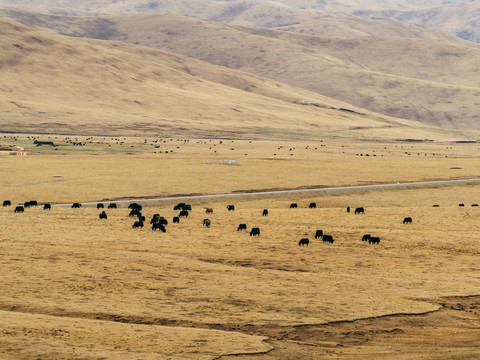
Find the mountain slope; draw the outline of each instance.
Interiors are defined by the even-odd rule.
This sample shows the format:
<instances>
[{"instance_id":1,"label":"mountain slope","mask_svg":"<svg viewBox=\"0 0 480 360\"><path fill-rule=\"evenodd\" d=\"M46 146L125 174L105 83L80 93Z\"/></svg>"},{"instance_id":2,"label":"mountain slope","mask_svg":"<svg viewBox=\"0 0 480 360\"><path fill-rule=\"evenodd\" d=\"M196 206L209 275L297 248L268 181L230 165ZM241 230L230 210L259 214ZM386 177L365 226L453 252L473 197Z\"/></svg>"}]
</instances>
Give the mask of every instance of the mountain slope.
<instances>
[{"instance_id":1,"label":"mountain slope","mask_svg":"<svg viewBox=\"0 0 480 360\"><path fill-rule=\"evenodd\" d=\"M121 134L249 137L294 136L318 137L335 135L360 137L369 136L401 137L406 136L427 137L436 129L420 129L417 123L388 118L365 112L361 113L338 110L349 105L303 90L251 75L226 69L158 50L120 43L63 37L10 22L0 21L0 101L2 130L15 131ZM298 103L305 98L317 106L305 106Z\"/></svg>"},{"instance_id":2,"label":"mountain slope","mask_svg":"<svg viewBox=\"0 0 480 360\"><path fill-rule=\"evenodd\" d=\"M315 10L350 13L354 11L365 10L389 10L410 11L439 6L450 3L452 1L438 0L425 0L421 1L413 0L306 0L251 0L247 2L240 0L219 1L213 0L84 0L80 2L75 0L2 0L2 6L7 7L25 8L36 11L42 10L51 13L68 12L72 13L109 14L117 14L151 12L159 12L181 14L189 16L202 13L205 20L205 15L210 15L223 13L229 15L242 9L258 6L266 6L278 8L306 10ZM467 3L471 0L456 0L456 4Z\"/></svg>"},{"instance_id":3,"label":"mountain slope","mask_svg":"<svg viewBox=\"0 0 480 360\"><path fill-rule=\"evenodd\" d=\"M466 40L478 43L480 42L480 30L479 26L480 20L480 0L476 0L466 3L459 3L424 9L413 11L391 11L375 12L367 11L356 13L361 16L380 16L386 18L394 18L398 20L424 26L433 27L454 35Z\"/></svg>"},{"instance_id":4,"label":"mountain slope","mask_svg":"<svg viewBox=\"0 0 480 360\"><path fill-rule=\"evenodd\" d=\"M479 70L477 60L480 55L480 49L455 43L401 38L362 38L340 39L301 35L286 32L242 27L204 21L174 15L144 14L117 17L93 18L57 19L52 28L74 36L89 36L122 41L170 51L211 63L247 72L302 88L383 114L451 128L480 129L476 108L480 100L480 82L477 76Z\"/></svg>"}]
</instances>

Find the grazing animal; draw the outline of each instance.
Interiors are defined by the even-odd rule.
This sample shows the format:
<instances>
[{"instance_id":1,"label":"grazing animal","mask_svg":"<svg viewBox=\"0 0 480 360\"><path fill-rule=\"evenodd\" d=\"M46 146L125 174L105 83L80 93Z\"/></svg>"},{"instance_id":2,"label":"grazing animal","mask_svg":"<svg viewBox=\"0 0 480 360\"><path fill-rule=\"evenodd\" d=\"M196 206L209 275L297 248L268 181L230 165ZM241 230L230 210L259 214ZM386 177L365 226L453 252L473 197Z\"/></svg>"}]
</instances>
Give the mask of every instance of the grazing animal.
<instances>
[{"instance_id":1,"label":"grazing animal","mask_svg":"<svg viewBox=\"0 0 480 360\"><path fill-rule=\"evenodd\" d=\"M115 208L117 208L117 204L115 203L111 203L108 205L108 209Z\"/></svg>"},{"instance_id":2,"label":"grazing animal","mask_svg":"<svg viewBox=\"0 0 480 360\"><path fill-rule=\"evenodd\" d=\"M130 203L128 207L130 209L135 209L142 210L142 206L137 203Z\"/></svg>"},{"instance_id":3,"label":"grazing animal","mask_svg":"<svg viewBox=\"0 0 480 360\"><path fill-rule=\"evenodd\" d=\"M97 204L97 209L104 208L104 204L100 203Z\"/></svg>"},{"instance_id":4,"label":"grazing animal","mask_svg":"<svg viewBox=\"0 0 480 360\"><path fill-rule=\"evenodd\" d=\"M18 207L17 205L14 211L15 213L20 212L24 212L24 207L20 205Z\"/></svg>"},{"instance_id":5,"label":"grazing animal","mask_svg":"<svg viewBox=\"0 0 480 360\"><path fill-rule=\"evenodd\" d=\"M362 238L362 241L369 241L371 239L371 235L369 234L364 234Z\"/></svg>"},{"instance_id":6,"label":"grazing animal","mask_svg":"<svg viewBox=\"0 0 480 360\"><path fill-rule=\"evenodd\" d=\"M72 206L72 208L80 208L82 205L79 203L73 203Z\"/></svg>"},{"instance_id":7,"label":"grazing animal","mask_svg":"<svg viewBox=\"0 0 480 360\"><path fill-rule=\"evenodd\" d=\"M357 207L354 212L354 214L358 214L362 213L363 215L364 211L364 208L362 207Z\"/></svg>"},{"instance_id":8,"label":"grazing animal","mask_svg":"<svg viewBox=\"0 0 480 360\"><path fill-rule=\"evenodd\" d=\"M139 221L144 222L145 222L146 219L145 216L144 216L140 214L139 216L138 214L138 217Z\"/></svg>"},{"instance_id":9,"label":"grazing animal","mask_svg":"<svg viewBox=\"0 0 480 360\"><path fill-rule=\"evenodd\" d=\"M465 205L462 203L459 204L460 207L464 207Z\"/></svg>"},{"instance_id":10,"label":"grazing animal","mask_svg":"<svg viewBox=\"0 0 480 360\"><path fill-rule=\"evenodd\" d=\"M315 236L316 240L318 238L322 238L323 236L323 230L316 230Z\"/></svg>"},{"instance_id":11,"label":"grazing animal","mask_svg":"<svg viewBox=\"0 0 480 360\"><path fill-rule=\"evenodd\" d=\"M316 208L317 206L315 202L313 202L309 204L309 208Z\"/></svg>"},{"instance_id":12,"label":"grazing animal","mask_svg":"<svg viewBox=\"0 0 480 360\"><path fill-rule=\"evenodd\" d=\"M255 228L252 228L250 232L250 236L259 236L260 234L260 229L257 227L253 227Z\"/></svg>"},{"instance_id":13,"label":"grazing animal","mask_svg":"<svg viewBox=\"0 0 480 360\"><path fill-rule=\"evenodd\" d=\"M263 216L267 216L268 214L268 210L266 209L264 209L262 215Z\"/></svg>"},{"instance_id":14,"label":"grazing animal","mask_svg":"<svg viewBox=\"0 0 480 360\"><path fill-rule=\"evenodd\" d=\"M380 238L378 237L372 237L368 240L369 244L379 244L380 242Z\"/></svg>"},{"instance_id":15,"label":"grazing animal","mask_svg":"<svg viewBox=\"0 0 480 360\"><path fill-rule=\"evenodd\" d=\"M233 205L227 205L228 212L229 211L234 211L235 210L235 206Z\"/></svg>"},{"instance_id":16,"label":"grazing animal","mask_svg":"<svg viewBox=\"0 0 480 360\"><path fill-rule=\"evenodd\" d=\"M203 225L207 227L208 228L210 227L211 223L212 222L208 219L203 219Z\"/></svg>"},{"instance_id":17,"label":"grazing animal","mask_svg":"<svg viewBox=\"0 0 480 360\"><path fill-rule=\"evenodd\" d=\"M159 221L159 217L155 216L153 216L150 222L150 224L158 223Z\"/></svg>"},{"instance_id":18,"label":"grazing animal","mask_svg":"<svg viewBox=\"0 0 480 360\"><path fill-rule=\"evenodd\" d=\"M152 230L159 230L163 232L166 232L166 229L164 225L159 223L154 223L152 226Z\"/></svg>"},{"instance_id":19,"label":"grazing animal","mask_svg":"<svg viewBox=\"0 0 480 360\"><path fill-rule=\"evenodd\" d=\"M206 208L206 213L213 213L213 208Z\"/></svg>"},{"instance_id":20,"label":"grazing animal","mask_svg":"<svg viewBox=\"0 0 480 360\"><path fill-rule=\"evenodd\" d=\"M158 219L158 223L159 223L163 225L168 225L168 223L167 219L166 219L163 217L159 217Z\"/></svg>"},{"instance_id":21,"label":"grazing animal","mask_svg":"<svg viewBox=\"0 0 480 360\"><path fill-rule=\"evenodd\" d=\"M3 203L4 208L6 206L11 206L11 201L9 200L4 200Z\"/></svg>"},{"instance_id":22,"label":"grazing animal","mask_svg":"<svg viewBox=\"0 0 480 360\"><path fill-rule=\"evenodd\" d=\"M323 235L323 237L322 241L324 242L328 242L333 243L334 241L333 236L331 235Z\"/></svg>"},{"instance_id":23,"label":"grazing animal","mask_svg":"<svg viewBox=\"0 0 480 360\"><path fill-rule=\"evenodd\" d=\"M137 216L141 216L141 211L138 209L132 209L129 214L129 217Z\"/></svg>"},{"instance_id":24,"label":"grazing animal","mask_svg":"<svg viewBox=\"0 0 480 360\"><path fill-rule=\"evenodd\" d=\"M144 225L142 221L135 221L132 227L132 228L136 229L134 228L143 228Z\"/></svg>"},{"instance_id":25,"label":"grazing animal","mask_svg":"<svg viewBox=\"0 0 480 360\"><path fill-rule=\"evenodd\" d=\"M297 208L298 207L297 203L292 203L290 206L290 208Z\"/></svg>"},{"instance_id":26,"label":"grazing animal","mask_svg":"<svg viewBox=\"0 0 480 360\"><path fill-rule=\"evenodd\" d=\"M309 239L307 238L302 238L299 242L299 246L307 245L308 247L309 243Z\"/></svg>"},{"instance_id":27,"label":"grazing animal","mask_svg":"<svg viewBox=\"0 0 480 360\"><path fill-rule=\"evenodd\" d=\"M191 211L192 210L191 205L187 204L183 206L182 209L183 210L187 211Z\"/></svg>"},{"instance_id":28,"label":"grazing animal","mask_svg":"<svg viewBox=\"0 0 480 360\"><path fill-rule=\"evenodd\" d=\"M476 204L473 204L470 206L474 207L478 207L480 205Z\"/></svg>"},{"instance_id":29,"label":"grazing animal","mask_svg":"<svg viewBox=\"0 0 480 360\"><path fill-rule=\"evenodd\" d=\"M347 213L350 213L350 208L351 207L347 206Z\"/></svg>"},{"instance_id":30,"label":"grazing animal","mask_svg":"<svg viewBox=\"0 0 480 360\"><path fill-rule=\"evenodd\" d=\"M434 203L433 207L439 207L439 205L435 204Z\"/></svg>"},{"instance_id":31,"label":"grazing animal","mask_svg":"<svg viewBox=\"0 0 480 360\"><path fill-rule=\"evenodd\" d=\"M179 217L173 217L173 221L172 219L173 223L179 223L180 220Z\"/></svg>"},{"instance_id":32,"label":"grazing animal","mask_svg":"<svg viewBox=\"0 0 480 360\"><path fill-rule=\"evenodd\" d=\"M99 218L102 219L107 219L107 213L106 215L105 211L101 211L103 212L99 214Z\"/></svg>"},{"instance_id":33,"label":"grazing animal","mask_svg":"<svg viewBox=\"0 0 480 360\"><path fill-rule=\"evenodd\" d=\"M30 208L30 202L28 201L26 202L25 202L23 206L26 208Z\"/></svg>"},{"instance_id":34,"label":"grazing animal","mask_svg":"<svg viewBox=\"0 0 480 360\"><path fill-rule=\"evenodd\" d=\"M181 210L179 214L179 217L188 217L189 213L187 210Z\"/></svg>"},{"instance_id":35,"label":"grazing animal","mask_svg":"<svg viewBox=\"0 0 480 360\"><path fill-rule=\"evenodd\" d=\"M43 210L51 210L51 204L47 203L45 204L44 205Z\"/></svg>"},{"instance_id":36,"label":"grazing animal","mask_svg":"<svg viewBox=\"0 0 480 360\"><path fill-rule=\"evenodd\" d=\"M403 221L403 224L407 224L412 223L412 218L410 217L405 217Z\"/></svg>"},{"instance_id":37,"label":"grazing animal","mask_svg":"<svg viewBox=\"0 0 480 360\"><path fill-rule=\"evenodd\" d=\"M237 231L247 230L247 225L245 224L239 224L238 229L237 227Z\"/></svg>"},{"instance_id":38,"label":"grazing animal","mask_svg":"<svg viewBox=\"0 0 480 360\"><path fill-rule=\"evenodd\" d=\"M36 206L34 207L38 206L38 202L35 200L31 200L30 202L29 200L30 206Z\"/></svg>"},{"instance_id":39,"label":"grazing animal","mask_svg":"<svg viewBox=\"0 0 480 360\"><path fill-rule=\"evenodd\" d=\"M175 205L173 209L174 210L179 210L183 209L183 207L187 204L183 203L178 203L180 204Z\"/></svg>"}]
</instances>

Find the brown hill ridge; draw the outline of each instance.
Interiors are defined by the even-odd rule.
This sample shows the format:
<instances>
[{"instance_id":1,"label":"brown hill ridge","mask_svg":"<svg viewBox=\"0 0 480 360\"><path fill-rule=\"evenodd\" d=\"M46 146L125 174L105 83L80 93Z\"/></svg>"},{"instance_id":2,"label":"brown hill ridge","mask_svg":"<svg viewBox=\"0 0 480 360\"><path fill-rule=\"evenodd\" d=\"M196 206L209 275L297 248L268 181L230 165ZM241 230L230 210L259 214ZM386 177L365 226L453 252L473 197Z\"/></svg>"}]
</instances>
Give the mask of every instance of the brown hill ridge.
<instances>
[{"instance_id":1,"label":"brown hill ridge","mask_svg":"<svg viewBox=\"0 0 480 360\"><path fill-rule=\"evenodd\" d=\"M399 38L379 38L365 37L345 39L303 35L288 32L235 26L172 15L143 14L117 17L95 18L76 18L72 20L57 18L51 27L57 31L76 36L88 36L127 42L170 51L207 62L250 73L314 92L382 114L449 128L480 129L480 124L476 109L480 99L477 60L480 55L480 49L454 42ZM50 23L42 17L45 27Z\"/></svg>"},{"instance_id":2,"label":"brown hill ridge","mask_svg":"<svg viewBox=\"0 0 480 360\"><path fill-rule=\"evenodd\" d=\"M352 107L347 104L304 90L248 74L216 66L158 50L122 43L64 37L1 20L0 101L2 130L19 131L97 134L134 134L167 136L180 135L192 136L269 137L293 137L298 136L316 138L326 136L381 137L445 137L438 129L420 127L417 123L384 117ZM308 100L316 106L301 105L300 100Z\"/></svg>"}]
</instances>

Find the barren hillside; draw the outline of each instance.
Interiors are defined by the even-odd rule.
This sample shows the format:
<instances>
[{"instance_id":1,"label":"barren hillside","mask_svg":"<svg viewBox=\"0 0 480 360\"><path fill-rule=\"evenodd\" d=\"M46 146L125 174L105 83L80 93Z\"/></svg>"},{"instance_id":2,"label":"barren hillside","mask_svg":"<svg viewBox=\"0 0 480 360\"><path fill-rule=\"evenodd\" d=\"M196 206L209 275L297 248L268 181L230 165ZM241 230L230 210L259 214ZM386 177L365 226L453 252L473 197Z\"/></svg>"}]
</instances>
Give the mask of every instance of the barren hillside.
<instances>
[{"instance_id":1,"label":"barren hillside","mask_svg":"<svg viewBox=\"0 0 480 360\"><path fill-rule=\"evenodd\" d=\"M352 136L398 136L410 130L412 135L428 137L429 129L417 130L418 124L378 116L317 94L265 79L153 49L121 43L63 37L2 20L0 46L2 54L0 66L0 86L1 122L4 130L44 132L99 133L175 135L179 134L203 136L305 136L314 137L335 135ZM307 100L316 106L300 105L301 100ZM341 110L347 108L356 112Z\"/></svg>"},{"instance_id":2,"label":"barren hillside","mask_svg":"<svg viewBox=\"0 0 480 360\"><path fill-rule=\"evenodd\" d=\"M71 35L122 41L170 51L211 63L269 78L387 115L450 128L480 129L476 108L480 100L480 83L477 78L479 49L453 42L400 38L380 38L364 37L344 39L302 35L281 31L241 27L171 15L150 14L100 18L54 18L52 22L43 17L31 22L37 26L49 26L59 32Z\"/></svg>"},{"instance_id":3,"label":"barren hillside","mask_svg":"<svg viewBox=\"0 0 480 360\"><path fill-rule=\"evenodd\" d=\"M480 1L475 0L466 3L460 2L452 4L424 9L407 11L362 11L357 13L358 16L391 18L423 26L433 27L457 36L463 39L478 43L480 40L480 31L478 26L480 19L479 15L480 11Z\"/></svg>"},{"instance_id":4,"label":"barren hillside","mask_svg":"<svg viewBox=\"0 0 480 360\"><path fill-rule=\"evenodd\" d=\"M382 1L370 0L298 0L294 1L286 0L252 0L248 2L240 0L221 1L209 0L182 0L178 1L172 0L85 0L80 2L72 0L2 0L2 6L19 7L37 10L44 10L50 13L63 12L110 14L149 12L163 12L187 15L199 10L205 15L213 16L222 12L226 15L259 6L269 6L275 8L328 11L349 13L360 10L399 10L403 11L423 9L448 4L452 1L440 0L425 0L421 1L409 0L386 0ZM467 3L470 0L455 0L456 4Z\"/></svg>"}]
</instances>

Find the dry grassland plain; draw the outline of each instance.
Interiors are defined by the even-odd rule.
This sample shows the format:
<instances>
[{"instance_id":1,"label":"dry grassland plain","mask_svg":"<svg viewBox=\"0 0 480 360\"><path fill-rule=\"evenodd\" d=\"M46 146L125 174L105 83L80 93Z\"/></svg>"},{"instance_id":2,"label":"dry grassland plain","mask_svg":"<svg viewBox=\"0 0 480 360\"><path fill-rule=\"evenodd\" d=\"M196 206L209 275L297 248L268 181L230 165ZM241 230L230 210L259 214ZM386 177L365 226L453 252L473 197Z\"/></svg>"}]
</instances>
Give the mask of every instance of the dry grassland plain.
<instances>
[{"instance_id":1,"label":"dry grassland plain","mask_svg":"<svg viewBox=\"0 0 480 360\"><path fill-rule=\"evenodd\" d=\"M470 206L480 202L480 185L453 186L261 196L192 200L190 216L172 224L174 200L144 203L145 228L133 230L126 203L117 209L106 209L108 220L100 220L94 205L76 209L54 206L48 212L37 206L17 215L10 206L0 208L0 352L2 358L51 359L308 359L338 358L355 359L474 359L480 356L479 238L480 208ZM478 144L455 144L353 141L329 139L313 142L163 139L125 138L77 138L86 146L75 146L57 137L58 147L33 147L27 135L4 135L3 141L27 146L29 156L0 156L0 200L10 199L14 205L31 200L53 204L185 194L214 194L256 190L385 183L479 177ZM148 222L155 212L168 219L167 232L152 231ZM334 244L324 243L313 236L317 228L334 237ZM241 223L262 229L258 238L236 228ZM365 233L382 238L379 246L360 241ZM206 164L204 160L237 160L238 166ZM346 213L346 207L365 207L365 214ZM310 246L298 247L300 238L309 238ZM201 225L204 218L212 220L210 229ZM414 223L405 225L401 221L409 215ZM317 209L307 208L310 202L317 202ZM235 204L235 211L227 211L227 204ZM269 216L262 217L262 209L269 209ZM291 202L299 204L297 209L289 209ZM205 214L205 207L213 208L213 213Z\"/></svg>"}]
</instances>

